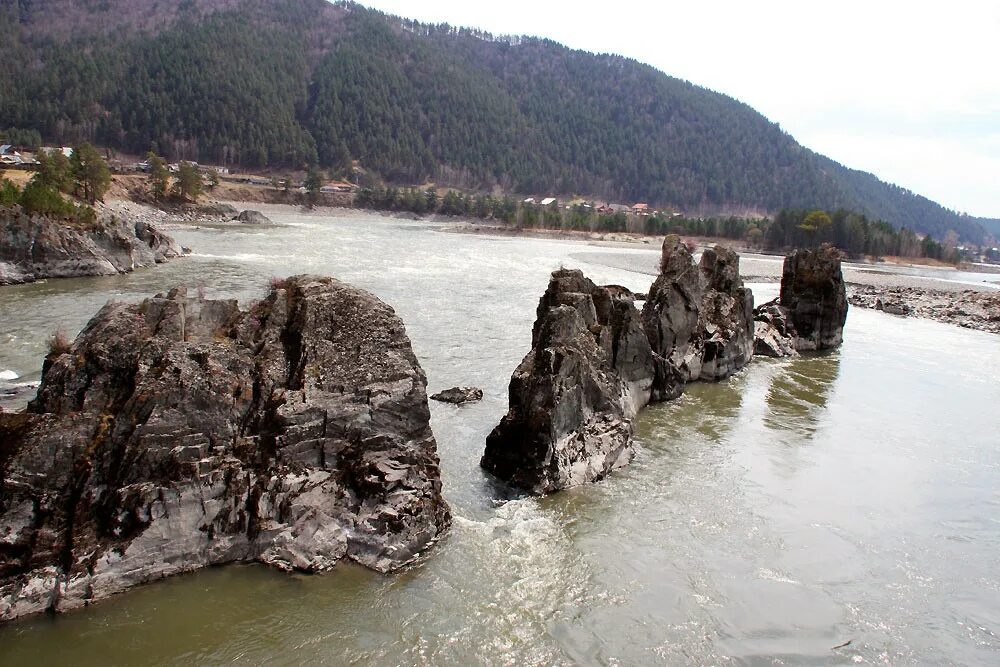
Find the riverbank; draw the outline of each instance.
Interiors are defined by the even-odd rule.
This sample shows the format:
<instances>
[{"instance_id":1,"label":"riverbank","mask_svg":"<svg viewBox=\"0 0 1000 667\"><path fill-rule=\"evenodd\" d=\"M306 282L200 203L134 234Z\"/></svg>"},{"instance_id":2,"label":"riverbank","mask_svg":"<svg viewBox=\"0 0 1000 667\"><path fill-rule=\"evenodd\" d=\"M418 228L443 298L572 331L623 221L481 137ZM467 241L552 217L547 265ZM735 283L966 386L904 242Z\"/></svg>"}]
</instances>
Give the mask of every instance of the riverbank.
<instances>
[{"instance_id":1,"label":"riverbank","mask_svg":"<svg viewBox=\"0 0 1000 667\"><path fill-rule=\"evenodd\" d=\"M0 208L0 286L35 282L42 279L125 274L141 267L158 264L183 255L184 251L175 241L152 224L147 213L133 210L135 206L120 201L98 206L88 219L25 213L20 206Z\"/></svg>"},{"instance_id":2,"label":"riverbank","mask_svg":"<svg viewBox=\"0 0 1000 667\"><path fill-rule=\"evenodd\" d=\"M926 318L971 329L1000 334L1000 291L987 292L972 290L965 290L960 292L909 287L877 287L866 285L853 285L849 290L849 303L853 306L878 310L897 316Z\"/></svg>"}]
</instances>

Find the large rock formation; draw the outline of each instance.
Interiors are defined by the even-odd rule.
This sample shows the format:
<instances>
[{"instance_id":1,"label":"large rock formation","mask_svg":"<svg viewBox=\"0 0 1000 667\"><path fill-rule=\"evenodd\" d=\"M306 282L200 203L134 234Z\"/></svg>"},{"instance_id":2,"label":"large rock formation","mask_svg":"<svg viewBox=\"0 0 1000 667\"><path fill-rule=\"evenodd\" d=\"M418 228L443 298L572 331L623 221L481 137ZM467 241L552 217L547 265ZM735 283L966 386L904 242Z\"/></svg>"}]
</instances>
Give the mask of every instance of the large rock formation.
<instances>
[{"instance_id":1,"label":"large rock formation","mask_svg":"<svg viewBox=\"0 0 1000 667\"><path fill-rule=\"evenodd\" d=\"M18 284L48 278L111 275L125 273L181 255L182 251L170 238L142 219L129 219L102 212L95 222L88 224L25 214L18 208L0 208L0 285Z\"/></svg>"},{"instance_id":2,"label":"large rock formation","mask_svg":"<svg viewBox=\"0 0 1000 667\"><path fill-rule=\"evenodd\" d=\"M425 379L399 317L375 296L328 278L300 276L281 283L246 313L233 301L204 300L177 289L135 305L110 302L94 317L67 352L46 358L42 385L26 413L0 415L0 620L40 611L73 609L147 581L219 563L256 560L284 569L321 572L346 557L383 573L412 562L449 524L449 510L442 496L436 445L429 424Z\"/></svg>"},{"instance_id":3,"label":"large rock formation","mask_svg":"<svg viewBox=\"0 0 1000 667\"><path fill-rule=\"evenodd\" d=\"M655 354L675 369L683 382L702 380L717 381L730 376L749 362L753 353L753 294L743 284L739 274L739 256L731 250L718 246L704 250L699 267L695 266L692 254L677 235L668 235L663 242L660 273L650 289L642 314L646 334Z\"/></svg>"},{"instance_id":4,"label":"large rock formation","mask_svg":"<svg viewBox=\"0 0 1000 667\"><path fill-rule=\"evenodd\" d=\"M532 336L532 348L512 376L509 389L509 411L488 438L481 466L502 479L533 493L545 493L597 480L628 463L634 455L632 441L634 413L649 401L655 379L651 352L630 294L619 287L598 287L577 270L554 271L547 290L540 301Z\"/></svg>"},{"instance_id":5,"label":"large rock formation","mask_svg":"<svg viewBox=\"0 0 1000 667\"><path fill-rule=\"evenodd\" d=\"M793 356L800 351L815 351L838 347L842 342L848 307L845 284L842 275L840 254L833 246L825 245L815 250L803 249L796 251L785 258L779 299L763 305L755 310L755 354L773 357Z\"/></svg>"},{"instance_id":6,"label":"large rock formation","mask_svg":"<svg viewBox=\"0 0 1000 667\"><path fill-rule=\"evenodd\" d=\"M811 351L835 348L842 343L848 308L846 289L842 273L840 253L835 247L825 244L817 249L801 249L786 257L784 263L779 302L780 306L787 312L788 322L794 333L794 347L800 351Z\"/></svg>"},{"instance_id":7,"label":"large rock formation","mask_svg":"<svg viewBox=\"0 0 1000 667\"><path fill-rule=\"evenodd\" d=\"M503 479L532 493L545 493L599 479L632 460L633 416L648 403L673 399L681 394L685 381L720 380L742 368L753 356L753 296L740 280L738 255L721 247L706 249L698 267L679 237L671 235L664 240L660 274L652 286L641 314L634 305L635 295L618 286L598 287L577 270L556 270L539 305L532 338L532 349L514 373L509 388L509 411L488 438L481 466Z\"/></svg>"}]
</instances>

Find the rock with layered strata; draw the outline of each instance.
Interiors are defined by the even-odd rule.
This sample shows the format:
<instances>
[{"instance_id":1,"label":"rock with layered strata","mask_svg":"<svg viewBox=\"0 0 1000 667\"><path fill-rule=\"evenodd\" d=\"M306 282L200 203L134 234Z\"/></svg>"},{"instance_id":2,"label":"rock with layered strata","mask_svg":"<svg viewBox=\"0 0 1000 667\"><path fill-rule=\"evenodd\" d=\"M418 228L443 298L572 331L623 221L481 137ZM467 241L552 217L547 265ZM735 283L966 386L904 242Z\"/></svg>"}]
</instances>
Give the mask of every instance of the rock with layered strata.
<instances>
[{"instance_id":1,"label":"rock with layered strata","mask_svg":"<svg viewBox=\"0 0 1000 667\"><path fill-rule=\"evenodd\" d=\"M127 273L141 267L153 265L184 254L181 248L168 236L140 217L121 216L101 211L94 222L71 221L44 216L26 214L18 207L0 208L0 285L27 283L49 278L113 275Z\"/></svg>"},{"instance_id":2,"label":"rock with layered strata","mask_svg":"<svg viewBox=\"0 0 1000 667\"><path fill-rule=\"evenodd\" d=\"M540 301L532 336L532 348L514 373L509 386L509 411L488 438L481 466L498 477L531 493L542 494L598 480L628 463L634 455L632 443L633 419L638 410L649 402L655 377L651 351L631 296L614 287L602 288L585 277L580 271L562 269L553 273L547 290Z\"/></svg>"},{"instance_id":3,"label":"rock with layered strata","mask_svg":"<svg viewBox=\"0 0 1000 667\"><path fill-rule=\"evenodd\" d=\"M473 387L454 387L437 393L431 396L431 400L459 405L467 403L481 401L483 397L483 390Z\"/></svg>"},{"instance_id":4,"label":"rock with layered strata","mask_svg":"<svg viewBox=\"0 0 1000 667\"><path fill-rule=\"evenodd\" d=\"M695 264L691 252L677 235L668 235L663 242L660 273L651 287L642 312L642 318L647 337L656 356L672 369L681 382L721 380L740 370L753 356L753 293L744 286L739 274L739 256L731 250L718 246L704 250L699 266Z\"/></svg>"},{"instance_id":5,"label":"rock with layered strata","mask_svg":"<svg viewBox=\"0 0 1000 667\"><path fill-rule=\"evenodd\" d=\"M372 295L329 278L298 276L274 285L265 299L243 313L234 300L207 300L177 289L136 304L109 303L94 317L67 352L47 357L38 394L26 412L0 415L0 621L47 610L64 612L149 581L219 563L256 560L286 570L321 572L347 558L384 573L413 562L449 525L450 513L441 493L439 462L429 419L425 379L401 322L392 309Z\"/></svg>"}]
</instances>

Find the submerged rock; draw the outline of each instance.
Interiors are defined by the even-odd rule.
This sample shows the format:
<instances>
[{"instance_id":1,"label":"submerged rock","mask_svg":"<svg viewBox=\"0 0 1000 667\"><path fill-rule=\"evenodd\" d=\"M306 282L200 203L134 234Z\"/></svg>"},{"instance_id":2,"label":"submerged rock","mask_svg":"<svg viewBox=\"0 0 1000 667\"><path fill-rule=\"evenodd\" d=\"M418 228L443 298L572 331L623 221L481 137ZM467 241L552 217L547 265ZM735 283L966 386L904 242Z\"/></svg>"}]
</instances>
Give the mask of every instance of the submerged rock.
<instances>
[{"instance_id":1,"label":"submerged rock","mask_svg":"<svg viewBox=\"0 0 1000 667\"><path fill-rule=\"evenodd\" d=\"M489 436L481 465L494 475L532 493L546 493L600 479L632 460L632 420L637 410L649 402L654 378L651 352L631 297L616 289L600 288L578 271L562 269L553 273L547 290L540 301L532 336L532 348L513 374L509 388L509 411Z\"/></svg>"},{"instance_id":2,"label":"submerged rock","mask_svg":"<svg viewBox=\"0 0 1000 667\"><path fill-rule=\"evenodd\" d=\"M483 399L483 392L481 389L472 387L455 387L435 394L430 397L432 400L455 404L462 404L470 402L477 402Z\"/></svg>"},{"instance_id":3,"label":"submerged rock","mask_svg":"<svg viewBox=\"0 0 1000 667\"><path fill-rule=\"evenodd\" d=\"M140 217L133 219L101 212L93 225L22 213L19 208L0 208L0 285L25 283L47 278L56 278L121 274L183 255L182 251L171 238Z\"/></svg>"},{"instance_id":4,"label":"submerged rock","mask_svg":"<svg viewBox=\"0 0 1000 667\"><path fill-rule=\"evenodd\" d=\"M176 289L133 305L110 302L94 317L67 352L46 358L41 387L27 412L0 416L0 621L43 610L70 610L151 580L220 563L255 560L281 568L313 572L327 570L346 557L383 573L410 563L448 527L451 515L441 493L439 462L429 419L425 379L400 320L389 307L368 293L328 278L301 276L286 279L246 313L232 300L207 300Z\"/></svg>"},{"instance_id":5,"label":"submerged rock","mask_svg":"<svg viewBox=\"0 0 1000 667\"><path fill-rule=\"evenodd\" d=\"M274 223L266 216L259 211L251 210L244 210L232 219L245 224L265 225L272 224Z\"/></svg>"},{"instance_id":6,"label":"submerged rock","mask_svg":"<svg viewBox=\"0 0 1000 667\"><path fill-rule=\"evenodd\" d=\"M824 350L838 347L843 342L843 328L847 318L848 304L839 251L828 243L816 249L800 249L785 258L784 262L779 303L787 314L787 320L794 333L794 347L800 351Z\"/></svg>"},{"instance_id":7,"label":"submerged rock","mask_svg":"<svg viewBox=\"0 0 1000 667\"><path fill-rule=\"evenodd\" d=\"M682 382L721 380L740 370L751 359L753 352L753 293L744 286L739 274L739 256L731 250L718 246L704 250L699 267L695 266L692 254L677 235L668 235L663 242L660 274L651 287L642 312L642 318L646 334L655 354L673 368ZM663 398L673 398L668 391Z\"/></svg>"}]
</instances>

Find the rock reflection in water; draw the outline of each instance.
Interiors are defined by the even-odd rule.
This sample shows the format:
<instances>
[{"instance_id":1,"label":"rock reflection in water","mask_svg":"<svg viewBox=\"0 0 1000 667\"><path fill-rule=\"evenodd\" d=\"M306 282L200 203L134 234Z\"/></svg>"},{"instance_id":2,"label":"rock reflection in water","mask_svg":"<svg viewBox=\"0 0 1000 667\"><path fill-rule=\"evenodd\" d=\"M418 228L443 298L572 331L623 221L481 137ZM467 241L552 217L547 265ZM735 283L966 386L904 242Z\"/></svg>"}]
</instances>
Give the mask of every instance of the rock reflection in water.
<instances>
[{"instance_id":1,"label":"rock reflection in water","mask_svg":"<svg viewBox=\"0 0 1000 667\"><path fill-rule=\"evenodd\" d=\"M806 439L811 438L820 425L839 372L840 360L839 351L827 354L811 355L795 358L781 364L773 375L766 395L767 411L764 417L764 424L770 429L792 431Z\"/></svg>"}]
</instances>

